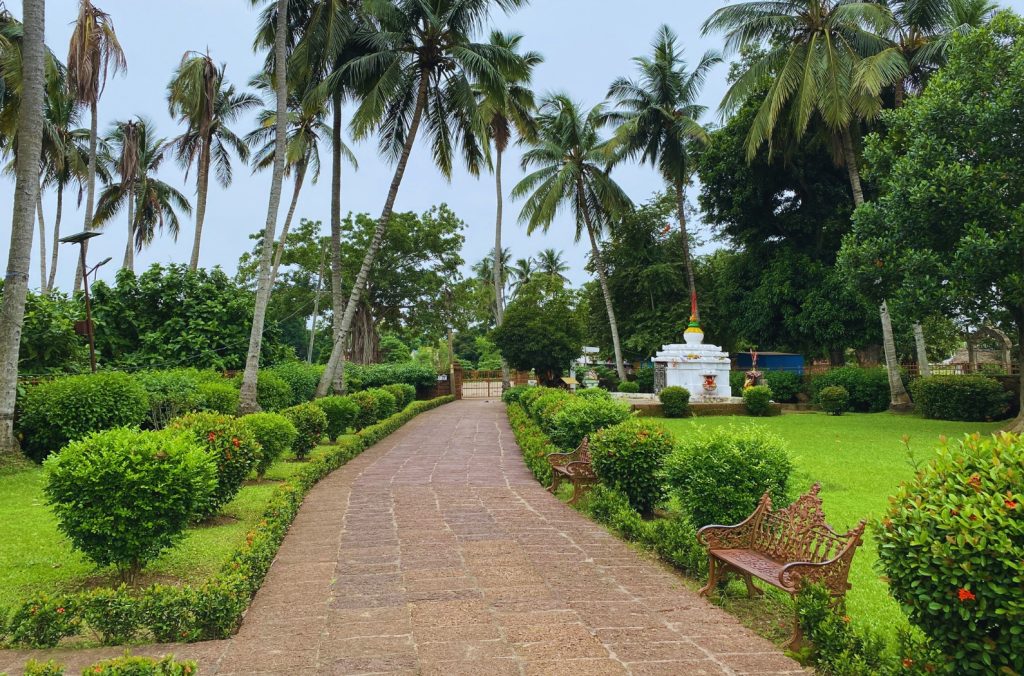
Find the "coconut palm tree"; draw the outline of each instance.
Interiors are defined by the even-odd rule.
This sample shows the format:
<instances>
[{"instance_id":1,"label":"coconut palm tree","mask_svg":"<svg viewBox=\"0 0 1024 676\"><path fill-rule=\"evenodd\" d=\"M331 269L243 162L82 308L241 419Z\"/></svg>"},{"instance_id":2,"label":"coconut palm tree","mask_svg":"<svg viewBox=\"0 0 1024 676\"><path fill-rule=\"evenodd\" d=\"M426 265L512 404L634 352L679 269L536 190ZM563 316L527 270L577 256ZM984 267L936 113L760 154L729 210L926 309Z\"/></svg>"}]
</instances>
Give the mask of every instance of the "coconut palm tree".
<instances>
[{"instance_id":1,"label":"coconut palm tree","mask_svg":"<svg viewBox=\"0 0 1024 676\"><path fill-rule=\"evenodd\" d=\"M80 0L79 11L70 40L67 62L69 84L76 100L81 104L88 107L90 112L89 161L86 185L84 229L88 231L93 222L95 201L98 131L98 102L108 78L127 68L125 56L117 38L110 15L95 7L90 0ZM75 288L80 287L81 275L81 269L76 274Z\"/></svg>"},{"instance_id":2,"label":"coconut palm tree","mask_svg":"<svg viewBox=\"0 0 1024 676\"><path fill-rule=\"evenodd\" d=\"M434 163L446 178L451 176L457 151L472 174L477 175L485 159L476 98L481 88L494 95L503 89L506 78L520 76L521 60L507 48L473 41L474 36L495 8L509 11L523 4L525 0L403 0L396 3L383 0L367 0L362 3L370 29L364 28L357 38L369 53L352 59L342 72L349 74L363 98L351 121L355 138L364 138L378 131L380 153L397 164L378 223L352 287L332 353L316 394L325 396L344 352L344 345L390 217L413 146L422 126L430 142Z\"/></svg>"},{"instance_id":3,"label":"coconut palm tree","mask_svg":"<svg viewBox=\"0 0 1024 676\"><path fill-rule=\"evenodd\" d=\"M13 428L17 384L20 341L27 293L37 191L40 185L39 178L43 125L45 74L45 0L23 0L23 37L21 49L22 76L21 105L18 112L16 174L10 246L8 255L3 297L0 303L0 465L13 464L19 460L19 446Z\"/></svg>"},{"instance_id":4,"label":"coconut palm tree","mask_svg":"<svg viewBox=\"0 0 1024 676\"><path fill-rule=\"evenodd\" d=\"M694 171L690 153L694 145L706 143L709 137L699 121L707 108L697 103L710 69L723 60L717 52L707 51L690 72L676 35L667 25L662 25L652 45L653 54L633 59L639 72L639 79L618 78L611 85L608 95L618 107L611 119L620 124L617 134L625 154L657 167L663 179L672 189L676 202L677 216L682 234L683 260L691 295L695 287L692 256L685 212L686 200L685 191ZM695 315L699 321L699 309Z\"/></svg>"},{"instance_id":5,"label":"coconut palm tree","mask_svg":"<svg viewBox=\"0 0 1024 676\"><path fill-rule=\"evenodd\" d=\"M318 181L321 167L319 147L321 140L330 137L331 128L323 122L326 113L325 102L321 98L291 94L289 98L288 141L286 156L286 176L294 176L292 199L284 222L274 258L272 269L272 280L276 278L302 187L308 172L313 184ZM275 149L276 111L265 108L258 117L259 126L245 137L246 143L251 146L258 146L253 157L254 172L272 167ZM273 91L270 79L265 73L253 78L249 85L266 92ZM342 143L341 153L354 167L358 168L358 162L349 148Z\"/></svg>"},{"instance_id":6,"label":"coconut palm tree","mask_svg":"<svg viewBox=\"0 0 1024 676\"><path fill-rule=\"evenodd\" d=\"M728 91L721 107L730 111L767 86L767 94L756 115L747 138L747 156L750 161L765 143L772 149L772 139L778 127L785 123L793 140L801 140L813 116L819 116L838 143L849 178L855 207L864 203L855 136L862 121L875 118L882 108L882 92L907 75L907 62L885 36L895 23L891 10L883 4L845 0L797 0L781 3L770 0L754 0L720 8L703 24L703 32L724 31L727 49L764 48L744 68ZM887 302L883 300L879 310L893 407L907 407L911 400L902 382Z\"/></svg>"},{"instance_id":7,"label":"coconut palm tree","mask_svg":"<svg viewBox=\"0 0 1024 676\"><path fill-rule=\"evenodd\" d=\"M518 258L509 270L509 276L512 280L511 285L511 293L513 297L517 295L520 289L525 285L529 283L537 272L536 263L532 257L526 258Z\"/></svg>"},{"instance_id":8,"label":"coconut palm tree","mask_svg":"<svg viewBox=\"0 0 1024 676\"><path fill-rule=\"evenodd\" d=\"M190 215L192 208L187 198L180 192L156 176L170 150L167 139L157 137L152 123L140 117L133 120L115 122L103 145L99 162L120 179L105 186L98 199L94 223L95 228L103 228L123 209L127 211L128 233L123 268L132 270L134 266L134 252L140 252L153 242L158 230L167 232L176 240L180 231L179 212Z\"/></svg>"},{"instance_id":9,"label":"coconut palm tree","mask_svg":"<svg viewBox=\"0 0 1024 676\"><path fill-rule=\"evenodd\" d=\"M516 70L523 75L517 78L515 73L502 73L505 84L499 92L491 95L486 88L479 88L479 103L480 115L486 126L486 132L494 147L493 169L496 189L496 218L494 255L492 259L496 264L492 266L496 326L500 326L503 320L504 303L503 272L500 258L503 214L502 164L504 154L515 134L522 138L533 138L536 133L536 126L533 116L536 106L534 94L529 87L533 69L544 61L538 52L529 52L520 55L518 49L523 38L522 34L506 34L494 30L490 37L490 44L517 54L521 61ZM503 388L510 387L508 363L502 357Z\"/></svg>"},{"instance_id":10,"label":"coconut palm tree","mask_svg":"<svg viewBox=\"0 0 1024 676\"><path fill-rule=\"evenodd\" d=\"M280 204L283 179L286 163L288 113L287 109L288 97L287 68L288 0L274 0L277 14L275 26L274 49L274 83L276 92L274 164L260 259L255 304L248 351L240 391L240 412L244 414L259 410L257 399L257 380L266 312L272 289L271 269L276 225ZM262 0L251 0L255 5Z\"/></svg>"},{"instance_id":11,"label":"coconut palm tree","mask_svg":"<svg viewBox=\"0 0 1024 676\"><path fill-rule=\"evenodd\" d=\"M598 275L604 298L611 331L617 371L620 379L626 380L621 344L604 262L598 244L599 238L616 216L632 208L632 202L622 189L610 176L610 165L616 158L611 143L600 136L599 129L606 122L607 114L603 104L585 111L565 94L556 94L545 98L540 109L538 138L530 144L522 159L523 169L536 168L511 191L514 199L526 198L519 220L527 224L529 234L538 229L548 230L561 209L565 208L573 215L576 241L586 232L591 245L591 261Z\"/></svg>"},{"instance_id":12,"label":"coconut palm tree","mask_svg":"<svg viewBox=\"0 0 1024 676\"><path fill-rule=\"evenodd\" d=\"M209 55L196 52L186 52L167 89L170 117L184 121L187 130L173 141L178 161L186 169L196 166L197 194L194 241L189 266L194 271L198 266L202 233L205 218L210 172L214 168L218 183L226 189L232 181L231 150L244 162L248 161L249 149L245 141L234 133L228 126L246 112L259 106L259 98L249 93L239 92L225 82L225 64L217 67Z\"/></svg>"},{"instance_id":13,"label":"coconut palm tree","mask_svg":"<svg viewBox=\"0 0 1024 676\"><path fill-rule=\"evenodd\" d=\"M562 251L551 248L541 250L537 255L537 268L538 273L547 275L565 282L569 282L568 278L564 273L569 270L569 265L565 262Z\"/></svg>"},{"instance_id":14,"label":"coconut palm tree","mask_svg":"<svg viewBox=\"0 0 1024 676\"><path fill-rule=\"evenodd\" d=\"M471 269L482 288L486 289L488 306L492 317L496 320L497 312L495 297L494 276L494 252L492 252L473 265ZM510 248L503 248L501 258L501 286L503 295L509 286L511 254Z\"/></svg>"}]
</instances>

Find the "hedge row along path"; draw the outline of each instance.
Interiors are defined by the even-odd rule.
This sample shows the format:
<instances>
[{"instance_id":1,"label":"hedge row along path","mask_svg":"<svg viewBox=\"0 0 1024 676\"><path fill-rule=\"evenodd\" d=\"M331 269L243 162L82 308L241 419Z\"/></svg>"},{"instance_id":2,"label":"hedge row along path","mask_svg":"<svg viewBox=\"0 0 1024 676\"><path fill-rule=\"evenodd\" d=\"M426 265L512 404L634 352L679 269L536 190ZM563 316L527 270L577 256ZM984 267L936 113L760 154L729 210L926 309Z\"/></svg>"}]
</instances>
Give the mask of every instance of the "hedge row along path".
<instances>
[{"instance_id":1,"label":"hedge row along path","mask_svg":"<svg viewBox=\"0 0 1024 676\"><path fill-rule=\"evenodd\" d=\"M326 478L310 492L238 634L230 640L187 645L135 647L132 653L196 659L202 674L440 674L502 676L506 674L673 674L803 673L798 664L720 609L699 598L670 571L640 555L599 526L548 494L525 467L500 402L454 403L421 415ZM117 648L71 651L0 651L0 670L17 674L27 658L54 658L67 664L70 674L102 657L120 654Z\"/></svg>"}]
</instances>

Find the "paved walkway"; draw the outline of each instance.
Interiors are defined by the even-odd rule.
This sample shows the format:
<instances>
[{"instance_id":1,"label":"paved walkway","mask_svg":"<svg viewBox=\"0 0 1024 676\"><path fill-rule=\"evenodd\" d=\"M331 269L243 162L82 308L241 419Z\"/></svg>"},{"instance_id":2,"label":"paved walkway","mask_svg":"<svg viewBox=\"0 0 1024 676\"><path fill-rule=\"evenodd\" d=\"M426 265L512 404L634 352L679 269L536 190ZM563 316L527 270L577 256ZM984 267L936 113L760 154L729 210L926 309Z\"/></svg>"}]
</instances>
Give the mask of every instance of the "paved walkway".
<instances>
[{"instance_id":1,"label":"paved walkway","mask_svg":"<svg viewBox=\"0 0 1024 676\"><path fill-rule=\"evenodd\" d=\"M702 600L659 564L646 560L601 528L548 494L526 469L500 403L460 402L425 413L321 482L308 496L238 634L230 640L182 646L152 646L132 651L137 654L168 653L199 660L201 674L424 674L501 676L507 674L673 674L799 673L800 667L723 611ZM76 668L118 651L100 649L53 654ZM0 652L0 672L20 667L28 653Z\"/></svg>"}]
</instances>

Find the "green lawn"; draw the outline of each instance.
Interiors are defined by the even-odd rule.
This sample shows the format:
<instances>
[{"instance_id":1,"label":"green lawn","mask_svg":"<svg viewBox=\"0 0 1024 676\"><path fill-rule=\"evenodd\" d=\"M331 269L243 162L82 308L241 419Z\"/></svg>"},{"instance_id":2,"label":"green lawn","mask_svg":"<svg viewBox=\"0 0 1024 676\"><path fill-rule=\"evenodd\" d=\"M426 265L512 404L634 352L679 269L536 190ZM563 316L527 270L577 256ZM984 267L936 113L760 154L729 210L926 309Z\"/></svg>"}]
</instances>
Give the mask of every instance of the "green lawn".
<instances>
[{"instance_id":1,"label":"green lawn","mask_svg":"<svg viewBox=\"0 0 1024 676\"><path fill-rule=\"evenodd\" d=\"M998 424L964 423L926 420L918 417L889 414L848 414L838 417L813 412L762 419L728 417L712 417L678 420L662 420L676 435L683 435L694 426L721 426L739 424L759 424L767 426L788 441L796 469L793 493L804 492L816 481L821 483L824 510L832 526L843 532L862 519L876 518L885 510L888 498L900 482L913 476L914 470L901 438L907 434L915 459L920 462L931 458L940 435L952 437L975 432L989 433L998 429ZM907 623L875 565L877 557L870 524L863 544L856 554L850 578L852 588L847 597L847 609L854 623L880 631L889 636Z\"/></svg>"},{"instance_id":2,"label":"green lawn","mask_svg":"<svg viewBox=\"0 0 1024 676\"><path fill-rule=\"evenodd\" d=\"M0 608L12 607L34 592L54 593L117 583L117 575L109 569L99 569L71 547L69 541L58 531L56 519L44 501L45 472L39 467L32 468L0 477ZM144 571L143 585L153 582L170 583L201 581L215 573L233 550L243 542L246 534L257 523L277 483L300 470L304 464L286 460L273 464L264 483L244 485L237 497L225 507L222 514L231 519L218 519L214 525L200 525L189 529L181 542L150 563ZM313 455L324 451L322 446Z\"/></svg>"}]
</instances>

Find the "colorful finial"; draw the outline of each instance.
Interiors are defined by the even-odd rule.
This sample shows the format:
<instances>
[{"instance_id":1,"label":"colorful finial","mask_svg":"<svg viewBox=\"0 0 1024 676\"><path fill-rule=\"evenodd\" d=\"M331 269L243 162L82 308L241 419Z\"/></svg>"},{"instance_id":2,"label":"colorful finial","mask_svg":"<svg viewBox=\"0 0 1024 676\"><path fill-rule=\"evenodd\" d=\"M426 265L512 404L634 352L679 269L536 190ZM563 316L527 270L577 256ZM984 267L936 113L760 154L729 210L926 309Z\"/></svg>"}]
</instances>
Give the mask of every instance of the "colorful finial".
<instances>
[{"instance_id":1,"label":"colorful finial","mask_svg":"<svg viewBox=\"0 0 1024 676\"><path fill-rule=\"evenodd\" d=\"M699 333L703 334L700 324L697 318L697 297L695 289L691 291L691 314L690 319L686 333Z\"/></svg>"}]
</instances>

